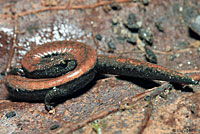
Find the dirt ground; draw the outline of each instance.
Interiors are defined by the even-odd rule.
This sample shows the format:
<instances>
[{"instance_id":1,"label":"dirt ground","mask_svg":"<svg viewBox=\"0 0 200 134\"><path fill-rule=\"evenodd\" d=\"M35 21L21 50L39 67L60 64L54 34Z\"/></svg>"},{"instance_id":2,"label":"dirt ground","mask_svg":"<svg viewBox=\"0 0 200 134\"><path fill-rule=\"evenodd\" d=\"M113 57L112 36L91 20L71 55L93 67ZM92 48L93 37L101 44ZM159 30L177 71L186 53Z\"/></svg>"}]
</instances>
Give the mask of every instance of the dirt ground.
<instances>
[{"instance_id":1,"label":"dirt ground","mask_svg":"<svg viewBox=\"0 0 200 134\"><path fill-rule=\"evenodd\" d=\"M153 51L157 58L157 64L164 66L173 70L179 70L183 72L192 72L192 75L196 74L200 74L200 34L193 31L190 27L191 22L200 15L200 0L143 0L144 1L134 0L131 1L125 0L108 1L96 0L6 0L0 0L0 71L5 72L10 54L12 59L10 63L11 67L15 67L20 64L20 60L26 52L36 45L40 45L48 42L62 40L74 40L86 43L94 48L99 54L124 56L146 61L144 49L145 45ZM26 102L10 99L4 84L0 84L0 134L15 133L62 133L87 134L99 134L104 133L108 134L139 133L149 134L150 133L169 134L186 133L200 133L200 85L174 86L172 89L165 91L164 96L157 96L150 102L144 100L144 97L133 104L129 105L124 102L129 99L141 94L158 85L159 81L154 81L136 78L126 77L122 77L111 75L97 75L93 81L81 91L70 98L58 100L54 113L48 113L45 109L43 102ZM150 40L141 38L139 31L142 29L148 30ZM132 18L134 23L138 29L132 29L126 24L129 23L131 14L137 18ZM12 56L13 44L13 39L21 49L15 49L14 53ZM3 79L4 75L0 73L0 79ZM124 108L120 105L123 101Z\"/></svg>"}]
</instances>

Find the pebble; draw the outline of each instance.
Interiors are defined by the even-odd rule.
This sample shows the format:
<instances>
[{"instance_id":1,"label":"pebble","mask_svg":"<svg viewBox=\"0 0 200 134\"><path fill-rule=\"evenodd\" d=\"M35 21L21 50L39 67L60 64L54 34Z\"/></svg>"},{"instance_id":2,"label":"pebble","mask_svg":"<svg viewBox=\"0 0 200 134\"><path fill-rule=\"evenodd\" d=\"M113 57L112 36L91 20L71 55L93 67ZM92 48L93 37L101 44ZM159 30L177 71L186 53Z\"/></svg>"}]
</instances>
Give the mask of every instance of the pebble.
<instances>
[{"instance_id":1,"label":"pebble","mask_svg":"<svg viewBox=\"0 0 200 134\"><path fill-rule=\"evenodd\" d=\"M140 29L139 30L139 35L140 39L146 43L151 44L153 43L153 33L149 30L151 29L146 29L142 28Z\"/></svg>"},{"instance_id":2,"label":"pebble","mask_svg":"<svg viewBox=\"0 0 200 134\"><path fill-rule=\"evenodd\" d=\"M191 30L195 33L200 37L200 15L198 15L194 20L193 18L189 24L189 29Z\"/></svg>"},{"instance_id":3,"label":"pebble","mask_svg":"<svg viewBox=\"0 0 200 134\"><path fill-rule=\"evenodd\" d=\"M112 40L110 40L107 44L109 48L109 52L113 53L114 51L115 49L116 51L116 47Z\"/></svg>"},{"instance_id":4,"label":"pebble","mask_svg":"<svg viewBox=\"0 0 200 134\"><path fill-rule=\"evenodd\" d=\"M144 47L145 49L145 56L147 61L151 63L157 64L157 58L155 54L150 48L146 47Z\"/></svg>"},{"instance_id":5,"label":"pebble","mask_svg":"<svg viewBox=\"0 0 200 134\"><path fill-rule=\"evenodd\" d=\"M102 40L102 36L100 34L96 34L98 35L95 35L95 38L100 41Z\"/></svg>"},{"instance_id":6,"label":"pebble","mask_svg":"<svg viewBox=\"0 0 200 134\"><path fill-rule=\"evenodd\" d=\"M111 9L114 10L118 11L122 9L120 5L117 3L112 3L114 4L110 4Z\"/></svg>"},{"instance_id":7,"label":"pebble","mask_svg":"<svg viewBox=\"0 0 200 134\"><path fill-rule=\"evenodd\" d=\"M136 31L142 26L138 24L137 21L136 15L132 13L131 12L128 16L127 20L124 22L125 27L132 31Z\"/></svg>"},{"instance_id":8,"label":"pebble","mask_svg":"<svg viewBox=\"0 0 200 134\"><path fill-rule=\"evenodd\" d=\"M147 0L142 0L143 5L147 6L149 3L149 1Z\"/></svg>"},{"instance_id":9,"label":"pebble","mask_svg":"<svg viewBox=\"0 0 200 134\"><path fill-rule=\"evenodd\" d=\"M12 111L8 113L5 115L8 119L9 118L16 116L16 115L15 111Z\"/></svg>"}]
</instances>

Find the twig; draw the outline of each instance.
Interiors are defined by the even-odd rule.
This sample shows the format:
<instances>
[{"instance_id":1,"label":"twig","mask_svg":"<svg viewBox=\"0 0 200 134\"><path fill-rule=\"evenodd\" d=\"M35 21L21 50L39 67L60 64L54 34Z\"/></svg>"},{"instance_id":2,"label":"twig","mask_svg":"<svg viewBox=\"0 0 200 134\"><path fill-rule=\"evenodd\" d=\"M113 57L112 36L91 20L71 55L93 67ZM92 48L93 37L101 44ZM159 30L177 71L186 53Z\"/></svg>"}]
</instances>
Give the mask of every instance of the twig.
<instances>
[{"instance_id":1,"label":"twig","mask_svg":"<svg viewBox=\"0 0 200 134\"><path fill-rule=\"evenodd\" d=\"M64 134L67 134L72 132L83 127L87 124L97 119L100 119L110 114L118 111L119 110L119 106L114 106L116 107L111 107L104 111L103 112L101 111L97 114L92 116L85 120L81 122L70 124L70 127L67 128L63 127L63 129L58 130L54 133L58 134L60 133Z\"/></svg>"},{"instance_id":2,"label":"twig","mask_svg":"<svg viewBox=\"0 0 200 134\"><path fill-rule=\"evenodd\" d=\"M152 50L154 53L166 55L170 55L176 53L182 53L186 52L191 51L192 48L186 48L181 50L175 51L162 51L156 50Z\"/></svg>"},{"instance_id":3,"label":"twig","mask_svg":"<svg viewBox=\"0 0 200 134\"><path fill-rule=\"evenodd\" d=\"M151 116L151 114L153 110L153 105L151 101L150 101L145 112L145 117L142 122L142 125L141 125L137 134L142 134L147 126Z\"/></svg>"},{"instance_id":4,"label":"twig","mask_svg":"<svg viewBox=\"0 0 200 134\"><path fill-rule=\"evenodd\" d=\"M17 40L18 26L18 15L16 15L15 18L15 24L13 34L13 41L11 45L11 47L9 51L9 56L8 61L6 67L5 74L6 76L8 71L9 73L10 68L14 53L15 53L15 49L18 48L17 44Z\"/></svg>"},{"instance_id":5,"label":"twig","mask_svg":"<svg viewBox=\"0 0 200 134\"><path fill-rule=\"evenodd\" d=\"M179 70L177 71L184 74L191 73L200 73L200 70L192 69L194 70Z\"/></svg>"},{"instance_id":6,"label":"twig","mask_svg":"<svg viewBox=\"0 0 200 134\"><path fill-rule=\"evenodd\" d=\"M167 89L171 88L172 86L170 83L166 82L164 82L161 86L153 88L153 91L150 95L148 100L146 100L150 102L149 103L145 113L145 117L142 122L142 125L141 125L137 134L142 134L146 128L150 119L152 111L153 111L153 106L152 101L155 96L159 95Z\"/></svg>"},{"instance_id":7,"label":"twig","mask_svg":"<svg viewBox=\"0 0 200 134\"><path fill-rule=\"evenodd\" d=\"M69 7L70 4L68 3L63 6L48 7L41 9L35 10L24 12L19 13L18 16L22 17L23 16L37 13L41 12L56 10L64 10L69 9L67 10L78 9L89 9L98 7L106 5L113 3L120 3L131 2L131 0L113 0L109 1L101 1L93 4L87 5L77 5L71 6Z\"/></svg>"},{"instance_id":8,"label":"twig","mask_svg":"<svg viewBox=\"0 0 200 134\"><path fill-rule=\"evenodd\" d=\"M165 87L166 87L166 83L158 87L150 89L143 93L137 95L127 100L125 100L119 104L111 107L102 111L98 112L98 113L93 115L82 121L77 122L73 123L67 124L63 126L60 129L49 132L47 132L47 134L51 133L55 133L59 134L60 133L65 134L70 133L83 127L89 123L95 120L103 118L107 116L112 113L114 113L120 110L121 109L126 109L126 107L124 105L128 103L129 105L131 104L135 104L139 101L143 99L147 96L153 94L155 95L156 94L152 92L158 88L162 88L163 90L161 91L164 91ZM144 121L144 125L143 123L142 127L144 130L146 126L145 124L147 124L151 114L152 109L150 107L146 113ZM157 96L160 92L154 91L157 93ZM160 91L162 90L159 89L159 90Z\"/></svg>"}]
</instances>

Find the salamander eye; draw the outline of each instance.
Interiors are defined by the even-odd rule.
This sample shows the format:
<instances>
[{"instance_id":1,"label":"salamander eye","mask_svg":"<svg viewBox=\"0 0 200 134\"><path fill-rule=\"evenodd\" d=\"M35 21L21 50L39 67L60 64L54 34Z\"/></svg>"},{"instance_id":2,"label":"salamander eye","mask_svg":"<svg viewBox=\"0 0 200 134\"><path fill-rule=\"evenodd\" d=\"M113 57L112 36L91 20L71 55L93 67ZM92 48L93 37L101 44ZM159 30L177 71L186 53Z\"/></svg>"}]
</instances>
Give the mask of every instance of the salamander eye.
<instances>
[{"instance_id":1,"label":"salamander eye","mask_svg":"<svg viewBox=\"0 0 200 134\"><path fill-rule=\"evenodd\" d=\"M74 70L77 65L77 61L76 61L74 56L70 54L66 53L55 53L57 54L52 53L41 57L40 56L39 62L35 63L37 64L33 64L31 65L36 67L36 69L34 71L30 72L24 68L25 76L29 78L51 78L61 76L69 72L70 71Z\"/></svg>"}]
</instances>

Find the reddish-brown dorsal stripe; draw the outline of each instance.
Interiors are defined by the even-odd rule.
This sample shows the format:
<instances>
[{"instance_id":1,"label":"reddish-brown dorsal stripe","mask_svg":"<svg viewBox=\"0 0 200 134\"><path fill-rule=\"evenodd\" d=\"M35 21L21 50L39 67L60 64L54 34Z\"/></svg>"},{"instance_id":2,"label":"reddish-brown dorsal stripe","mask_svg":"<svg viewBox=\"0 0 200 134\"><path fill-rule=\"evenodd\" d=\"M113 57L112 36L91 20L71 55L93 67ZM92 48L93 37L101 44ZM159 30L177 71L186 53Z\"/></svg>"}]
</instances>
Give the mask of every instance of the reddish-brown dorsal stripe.
<instances>
[{"instance_id":1,"label":"reddish-brown dorsal stripe","mask_svg":"<svg viewBox=\"0 0 200 134\"><path fill-rule=\"evenodd\" d=\"M88 71L95 66L97 57L96 52L94 49L89 46L79 42L67 41L55 41L57 42L48 43L38 46L34 48L25 55L21 61L21 62L24 67L25 68L30 71L32 71L36 68L31 64L36 63L37 63L41 56L43 56L49 53L55 52L68 53L73 55L77 61L77 67L73 70L62 76L61 76L54 78L33 79L27 78L21 76L13 75L8 75L7 78L7 83L13 88L17 89L36 90L41 90L51 88L55 86L58 86L71 81L79 77Z\"/></svg>"}]
</instances>

